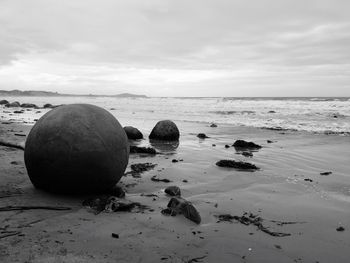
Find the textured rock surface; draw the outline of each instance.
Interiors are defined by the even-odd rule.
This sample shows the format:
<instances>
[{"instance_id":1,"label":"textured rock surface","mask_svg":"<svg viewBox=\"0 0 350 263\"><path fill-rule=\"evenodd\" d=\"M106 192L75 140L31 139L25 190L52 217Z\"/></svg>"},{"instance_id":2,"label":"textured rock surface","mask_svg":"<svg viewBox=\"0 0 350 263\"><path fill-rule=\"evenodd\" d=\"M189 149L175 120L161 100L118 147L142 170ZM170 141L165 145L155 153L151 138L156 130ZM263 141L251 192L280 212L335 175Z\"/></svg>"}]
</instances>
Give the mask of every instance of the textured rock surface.
<instances>
[{"instance_id":1,"label":"textured rock surface","mask_svg":"<svg viewBox=\"0 0 350 263\"><path fill-rule=\"evenodd\" d=\"M149 137L151 139L159 140L172 141L176 141L179 139L180 135L178 128L175 123L169 120L161 120L163 121L159 121L153 129Z\"/></svg>"},{"instance_id":2,"label":"textured rock surface","mask_svg":"<svg viewBox=\"0 0 350 263\"><path fill-rule=\"evenodd\" d=\"M137 128L130 126L126 126L125 128L124 126L124 131L126 132L128 139L134 140L143 139L143 135Z\"/></svg>"},{"instance_id":3,"label":"textured rock surface","mask_svg":"<svg viewBox=\"0 0 350 263\"><path fill-rule=\"evenodd\" d=\"M38 188L54 192L72 193L91 192L98 192L112 189L122 176L128 163L129 147L126 134L120 124L110 113L103 109L93 105L83 104L73 104L56 108L50 111L37 121L30 132L26 141L24 158L27 170L32 183Z\"/></svg>"}]
</instances>

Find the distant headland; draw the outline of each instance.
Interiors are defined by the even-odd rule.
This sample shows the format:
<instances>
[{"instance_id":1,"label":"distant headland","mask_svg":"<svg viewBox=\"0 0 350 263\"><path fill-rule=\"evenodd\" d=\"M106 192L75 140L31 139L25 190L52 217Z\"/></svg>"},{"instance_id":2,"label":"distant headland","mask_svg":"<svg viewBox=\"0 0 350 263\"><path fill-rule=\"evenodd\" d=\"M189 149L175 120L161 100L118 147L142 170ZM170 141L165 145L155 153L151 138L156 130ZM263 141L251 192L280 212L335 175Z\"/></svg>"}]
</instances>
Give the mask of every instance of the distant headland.
<instances>
[{"instance_id":1,"label":"distant headland","mask_svg":"<svg viewBox=\"0 0 350 263\"><path fill-rule=\"evenodd\" d=\"M110 97L131 98L147 98L147 96L145 95L134 94L128 93L124 93L113 95L105 95L85 94L80 95L76 94L65 94L56 92L42 91L36 91L28 90L30 91L12 90L9 91L5 90L0 90L0 96L30 96L49 97L60 96L64 96L75 97L73 96L82 97Z\"/></svg>"}]
</instances>

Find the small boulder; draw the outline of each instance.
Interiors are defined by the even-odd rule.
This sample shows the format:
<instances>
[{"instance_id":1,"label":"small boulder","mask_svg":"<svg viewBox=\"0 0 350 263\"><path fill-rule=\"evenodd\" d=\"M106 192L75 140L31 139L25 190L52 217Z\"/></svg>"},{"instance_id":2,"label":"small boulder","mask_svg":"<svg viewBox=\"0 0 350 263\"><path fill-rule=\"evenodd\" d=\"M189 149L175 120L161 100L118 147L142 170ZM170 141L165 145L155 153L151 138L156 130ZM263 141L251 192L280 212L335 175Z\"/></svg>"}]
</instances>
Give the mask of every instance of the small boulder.
<instances>
[{"instance_id":1,"label":"small boulder","mask_svg":"<svg viewBox=\"0 0 350 263\"><path fill-rule=\"evenodd\" d=\"M149 139L159 140L168 141L178 141L180 136L180 133L175 123L169 120L161 120L163 121L159 121L153 129L150 135L149 134Z\"/></svg>"},{"instance_id":2,"label":"small boulder","mask_svg":"<svg viewBox=\"0 0 350 263\"><path fill-rule=\"evenodd\" d=\"M196 136L201 139L209 138L206 134L202 133L200 133Z\"/></svg>"},{"instance_id":3,"label":"small boulder","mask_svg":"<svg viewBox=\"0 0 350 263\"><path fill-rule=\"evenodd\" d=\"M30 103L24 103L20 105L22 108L38 108L38 106L34 104Z\"/></svg>"},{"instance_id":4,"label":"small boulder","mask_svg":"<svg viewBox=\"0 0 350 263\"><path fill-rule=\"evenodd\" d=\"M140 147L131 145L130 148L130 153L137 153L146 154L150 154L154 155L157 154L156 150L154 148L150 147Z\"/></svg>"},{"instance_id":5,"label":"small boulder","mask_svg":"<svg viewBox=\"0 0 350 263\"><path fill-rule=\"evenodd\" d=\"M230 160L221 160L217 162L216 165L220 167L233 168L239 170L246 170L250 171L259 170L259 168L253 164L245 162Z\"/></svg>"},{"instance_id":6,"label":"small boulder","mask_svg":"<svg viewBox=\"0 0 350 263\"><path fill-rule=\"evenodd\" d=\"M43 108L51 108L55 107L51 104L48 103L44 105Z\"/></svg>"},{"instance_id":7,"label":"small boulder","mask_svg":"<svg viewBox=\"0 0 350 263\"><path fill-rule=\"evenodd\" d=\"M180 197L172 197L168 204L166 209L162 210L162 214L174 216L178 214L182 214L188 219L196 223L196 224L200 224L201 220L201 219L200 215L196 209L192 204L192 203Z\"/></svg>"},{"instance_id":8,"label":"small boulder","mask_svg":"<svg viewBox=\"0 0 350 263\"><path fill-rule=\"evenodd\" d=\"M133 140L143 139L143 135L137 128L130 126L126 126L125 128L124 126L124 131L126 132L128 139Z\"/></svg>"},{"instance_id":9,"label":"small boulder","mask_svg":"<svg viewBox=\"0 0 350 263\"><path fill-rule=\"evenodd\" d=\"M219 127L214 123L213 123L209 126L213 128Z\"/></svg>"},{"instance_id":10,"label":"small boulder","mask_svg":"<svg viewBox=\"0 0 350 263\"><path fill-rule=\"evenodd\" d=\"M4 106L8 107L20 107L20 103L16 101L15 102L9 103Z\"/></svg>"},{"instance_id":11,"label":"small boulder","mask_svg":"<svg viewBox=\"0 0 350 263\"><path fill-rule=\"evenodd\" d=\"M232 146L236 147L234 148L252 149L258 149L263 148L260 145L256 144L253 142L249 142L242 140L237 140Z\"/></svg>"},{"instance_id":12,"label":"small boulder","mask_svg":"<svg viewBox=\"0 0 350 263\"><path fill-rule=\"evenodd\" d=\"M181 196L181 191L179 187L177 186L170 186L168 187L164 190L166 194L167 194L171 196Z\"/></svg>"},{"instance_id":13,"label":"small boulder","mask_svg":"<svg viewBox=\"0 0 350 263\"><path fill-rule=\"evenodd\" d=\"M0 105L4 105L9 104L9 101L5 100L0 100Z\"/></svg>"}]
</instances>

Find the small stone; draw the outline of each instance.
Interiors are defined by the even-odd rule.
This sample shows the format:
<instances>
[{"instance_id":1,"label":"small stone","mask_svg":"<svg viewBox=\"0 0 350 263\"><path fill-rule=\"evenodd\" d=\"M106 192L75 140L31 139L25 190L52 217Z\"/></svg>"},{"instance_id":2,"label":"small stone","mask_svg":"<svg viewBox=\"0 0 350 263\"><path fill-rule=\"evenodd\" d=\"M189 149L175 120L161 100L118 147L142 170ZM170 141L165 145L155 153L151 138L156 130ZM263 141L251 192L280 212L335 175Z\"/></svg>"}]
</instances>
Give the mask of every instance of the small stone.
<instances>
[{"instance_id":1,"label":"small stone","mask_svg":"<svg viewBox=\"0 0 350 263\"><path fill-rule=\"evenodd\" d=\"M345 231L345 228L341 226L336 229L338 232L342 232Z\"/></svg>"},{"instance_id":2,"label":"small stone","mask_svg":"<svg viewBox=\"0 0 350 263\"><path fill-rule=\"evenodd\" d=\"M256 144L253 142L249 142L242 140L238 140L231 146L234 146L236 148L253 149L258 149L262 148L261 146Z\"/></svg>"},{"instance_id":3,"label":"small stone","mask_svg":"<svg viewBox=\"0 0 350 263\"><path fill-rule=\"evenodd\" d=\"M219 127L214 123L213 123L209 126L213 128Z\"/></svg>"},{"instance_id":4,"label":"small stone","mask_svg":"<svg viewBox=\"0 0 350 263\"><path fill-rule=\"evenodd\" d=\"M119 239L119 234L114 233L113 232L111 236L114 238Z\"/></svg>"},{"instance_id":5,"label":"small stone","mask_svg":"<svg viewBox=\"0 0 350 263\"><path fill-rule=\"evenodd\" d=\"M200 133L196 136L201 139L209 138L206 134L202 133Z\"/></svg>"},{"instance_id":6,"label":"small stone","mask_svg":"<svg viewBox=\"0 0 350 263\"><path fill-rule=\"evenodd\" d=\"M181 196L181 191L179 187L177 186L170 186L165 189L165 193L171 196Z\"/></svg>"}]
</instances>

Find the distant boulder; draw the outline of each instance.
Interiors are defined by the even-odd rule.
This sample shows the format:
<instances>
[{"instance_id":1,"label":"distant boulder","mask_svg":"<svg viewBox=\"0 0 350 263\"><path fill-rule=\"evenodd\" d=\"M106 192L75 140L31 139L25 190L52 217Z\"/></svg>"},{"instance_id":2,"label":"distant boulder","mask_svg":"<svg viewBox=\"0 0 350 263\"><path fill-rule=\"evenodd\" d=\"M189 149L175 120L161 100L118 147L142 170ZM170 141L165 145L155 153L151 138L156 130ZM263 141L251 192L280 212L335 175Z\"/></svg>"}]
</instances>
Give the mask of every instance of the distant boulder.
<instances>
[{"instance_id":1,"label":"distant boulder","mask_svg":"<svg viewBox=\"0 0 350 263\"><path fill-rule=\"evenodd\" d=\"M130 126L126 126L125 128L124 126L124 131L126 132L128 139L134 140L143 139L143 135L137 128Z\"/></svg>"},{"instance_id":2,"label":"distant boulder","mask_svg":"<svg viewBox=\"0 0 350 263\"><path fill-rule=\"evenodd\" d=\"M22 108L38 108L38 106L34 104L28 103L24 103L20 105Z\"/></svg>"},{"instance_id":3,"label":"distant boulder","mask_svg":"<svg viewBox=\"0 0 350 263\"><path fill-rule=\"evenodd\" d=\"M4 105L9 104L9 101L5 100L0 100L0 105Z\"/></svg>"},{"instance_id":4,"label":"distant boulder","mask_svg":"<svg viewBox=\"0 0 350 263\"><path fill-rule=\"evenodd\" d=\"M51 104L48 103L44 105L43 108L51 108L55 107Z\"/></svg>"},{"instance_id":5,"label":"distant boulder","mask_svg":"<svg viewBox=\"0 0 350 263\"><path fill-rule=\"evenodd\" d=\"M9 103L4 106L8 107L20 107L20 103L16 101L15 102Z\"/></svg>"},{"instance_id":6,"label":"distant boulder","mask_svg":"<svg viewBox=\"0 0 350 263\"><path fill-rule=\"evenodd\" d=\"M149 136L150 139L168 141L178 141L180 136L180 133L175 123L169 120L161 120L163 121L159 121L153 129L150 135Z\"/></svg>"},{"instance_id":7,"label":"distant boulder","mask_svg":"<svg viewBox=\"0 0 350 263\"><path fill-rule=\"evenodd\" d=\"M213 123L209 126L213 128L219 127L214 123Z\"/></svg>"},{"instance_id":8,"label":"distant boulder","mask_svg":"<svg viewBox=\"0 0 350 263\"><path fill-rule=\"evenodd\" d=\"M196 136L201 139L209 138L206 134L202 133L200 133Z\"/></svg>"},{"instance_id":9,"label":"distant boulder","mask_svg":"<svg viewBox=\"0 0 350 263\"><path fill-rule=\"evenodd\" d=\"M255 142L249 142L242 140L237 140L232 146L236 147L234 148L252 149L259 149L263 147L259 145L254 143Z\"/></svg>"}]
</instances>

